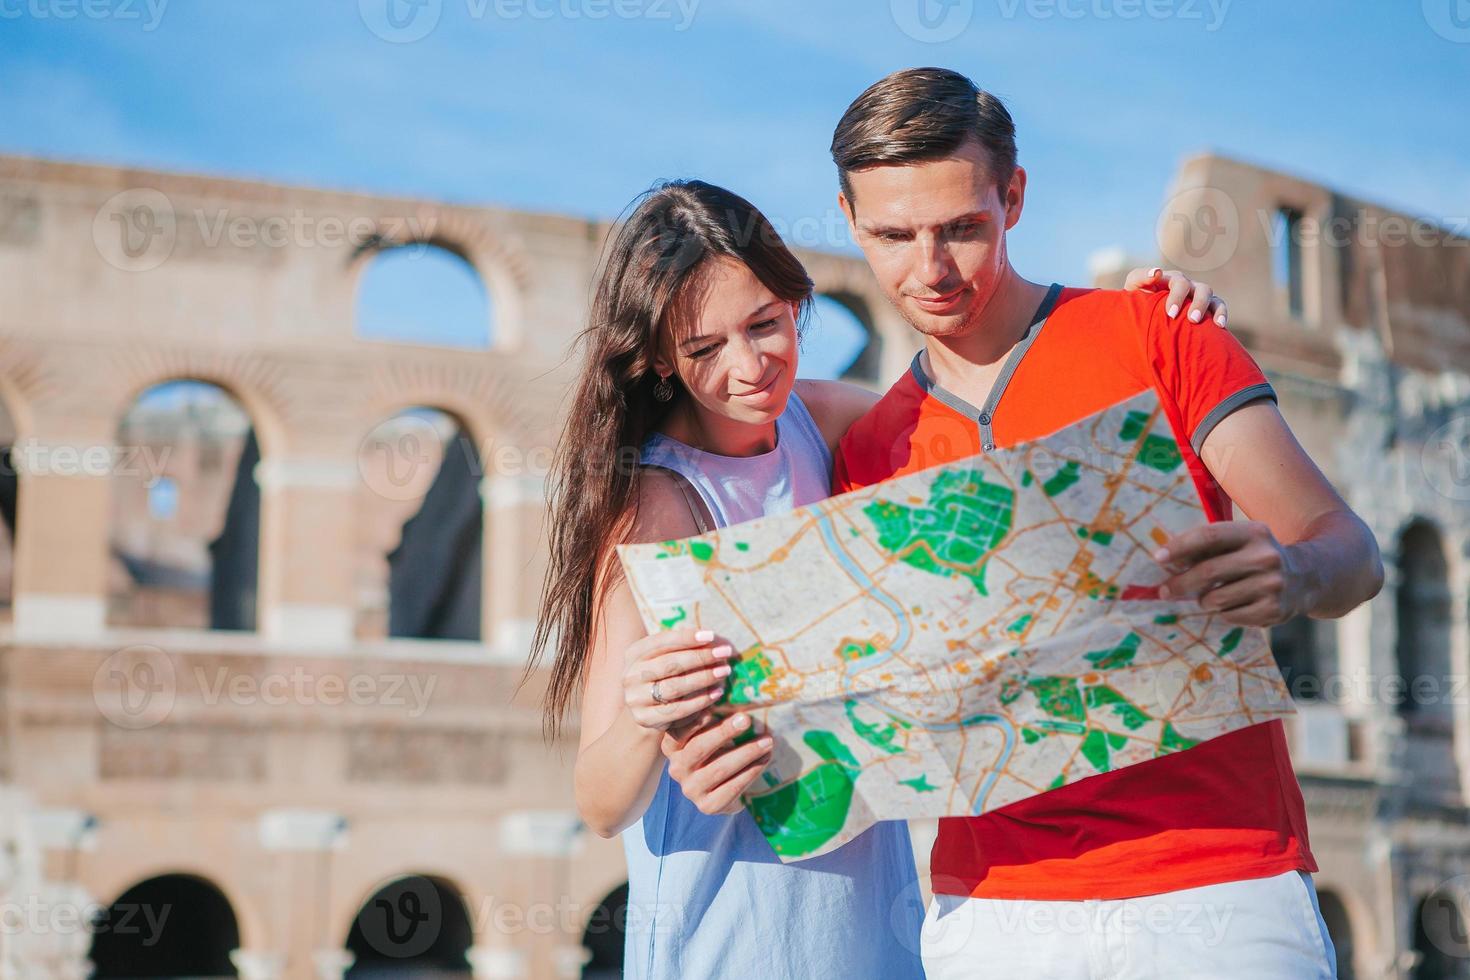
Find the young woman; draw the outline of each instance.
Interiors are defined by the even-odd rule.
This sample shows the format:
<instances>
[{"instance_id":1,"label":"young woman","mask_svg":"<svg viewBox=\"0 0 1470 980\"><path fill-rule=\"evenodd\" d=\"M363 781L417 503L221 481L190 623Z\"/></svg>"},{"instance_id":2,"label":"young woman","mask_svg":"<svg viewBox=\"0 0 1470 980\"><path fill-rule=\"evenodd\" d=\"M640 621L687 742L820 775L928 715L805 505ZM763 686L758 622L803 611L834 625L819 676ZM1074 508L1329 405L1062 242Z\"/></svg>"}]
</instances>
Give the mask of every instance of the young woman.
<instances>
[{"instance_id":1,"label":"young woman","mask_svg":"<svg viewBox=\"0 0 1470 980\"><path fill-rule=\"evenodd\" d=\"M629 977L922 977L917 941L923 912L906 824L882 822L831 854L783 866L737 799L770 758L771 738L761 735L731 749L721 758L723 781L695 807L667 774L661 743L671 728L701 720L721 695L733 650L711 633L680 629L647 637L616 559L615 544L680 538L814 502L828 495L832 451L845 430L877 397L846 383L797 380L798 340L814 284L762 214L737 194L699 181L674 181L648 192L617 231L605 260L583 341L586 358L554 467L550 504L550 561L532 661L555 636L556 653L546 700L548 728L554 733L580 691L582 708L574 790L582 820L604 838L621 832L630 871L625 968ZM1213 310L1207 287L1197 287L1193 306L1202 316ZM1172 290L1180 301L1193 285L1176 275ZM1156 269L1138 279L1162 289L1164 280Z\"/></svg>"}]
</instances>

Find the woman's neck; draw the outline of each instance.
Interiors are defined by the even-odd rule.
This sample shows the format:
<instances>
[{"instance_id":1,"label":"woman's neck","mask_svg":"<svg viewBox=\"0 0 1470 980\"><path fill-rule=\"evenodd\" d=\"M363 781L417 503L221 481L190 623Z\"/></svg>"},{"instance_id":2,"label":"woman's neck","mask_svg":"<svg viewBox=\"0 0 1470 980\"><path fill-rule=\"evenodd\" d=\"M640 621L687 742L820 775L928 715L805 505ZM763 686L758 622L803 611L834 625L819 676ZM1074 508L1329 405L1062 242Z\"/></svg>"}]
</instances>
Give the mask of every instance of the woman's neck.
<instances>
[{"instance_id":1,"label":"woman's neck","mask_svg":"<svg viewBox=\"0 0 1470 980\"><path fill-rule=\"evenodd\" d=\"M772 451L778 442L775 423L757 424L741 422L701 410L687 394L671 412L662 429L670 437L712 454L733 457L751 457Z\"/></svg>"}]
</instances>

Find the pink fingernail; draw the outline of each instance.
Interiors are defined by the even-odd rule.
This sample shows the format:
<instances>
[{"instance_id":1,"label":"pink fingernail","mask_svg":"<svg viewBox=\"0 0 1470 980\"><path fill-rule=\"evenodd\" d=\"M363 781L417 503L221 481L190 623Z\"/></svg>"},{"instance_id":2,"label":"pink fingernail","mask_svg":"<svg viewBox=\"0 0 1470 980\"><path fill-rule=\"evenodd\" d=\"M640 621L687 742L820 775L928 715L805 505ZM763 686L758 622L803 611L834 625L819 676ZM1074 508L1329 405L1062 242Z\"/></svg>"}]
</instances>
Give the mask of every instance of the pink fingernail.
<instances>
[{"instance_id":1,"label":"pink fingernail","mask_svg":"<svg viewBox=\"0 0 1470 980\"><path fill-rule=\"evenodd\" d=\"M1194 323L1200 323L1203 319L1203 314L1197 310L1192 310L1189 315L1189 320Z\"/></svg>"},{"instance_id":2,"label":"pink fingernail","mask_svg":"<svg viewBox=\"0 0 1470 980\"><path fill-rule=\"evenodd\" d=\"M1224 314L1220 314L1215 317L1215 321L1219 326L1224 327L1226 324L1226 318Z\"/></svg>"},{"instance_id":3,"label":"pink fingernail","mask_svg":"<svg viewBox=\"0 0 1470 980\"><path fill-rule=\"evenodd\" d=\"M715 658L729 658L732 654L734 649L729 645L721 645L713 649L712 653Z\"/></svg>"},{"instance_id":4,"label":"pink fingernail","mask_svg":"<svg viewBox=\"0 0 1470 980\"><path fill-rule=\"evenodd\" d=\"M732 725L735 729L740 730L745 729L749 724L748 716L743 715L736 715L732 721Z\"/></svg>"},{"instance_id":5,"label":"pink fingernail","mask_svg":"<svg viewBox=\"0 0 1470 980\"><path fill-rule=\"evenodd\" d=\"M1167 562L1170 556L1169 551L1165 548L1161 548L1156 550L1153 554L1154 559L1160 563Z\"/></svg>"},{"instance_id":6,"label":"pink fingernail","mask_svg":"<svg viewBox=\"0 0 1470 980\"><path fill-rule=\"evenodd\" d=\"M1179 306L1176 304L1170 306L1168 310L1168 314L1171 318L1177 316L1179 312Z\"/></svg>"},{"instance_id":7,"label":"pink fingernail","mask_svg":"<svg viewBox=\"0 0 1470 980\"><path fill-rule=\"evenodd\" d=\"M718 700L724 693L723 687L712 689L709 693L709 700L714 701Z\"/></svg>"},{"instance_id":8,"label":"pink fingernail","mask_svg":"<svg viewBox=\"0 0 1470 980\"><path fill-rule=\"evenodd\" d=\"M714 668L714 676L719 677L724 677L731 673L731 667L727 664L723 664Z\"/></svg>"},{"instance_id":9,"label":"pink fingernail","mask_svg":"<svg viewBox=\"0 0 1470 980\"><path fill-rule=\"evenodd\" d=\"M774 739L770 736L762 736L756 740L757 744L762 748L768 748L773 745Z\"/></svg>"},{"instance_id":10,"label":"pink fingernail","mask_svg":"<svg viewBox=\"0 0 1470 980\"><path fill-rule=\"evenodd\" d=\"M712 641L715 636L714 632L710 630L700 630L695 635L696 642L706 643Z\"/></svg>"}]
</instances>

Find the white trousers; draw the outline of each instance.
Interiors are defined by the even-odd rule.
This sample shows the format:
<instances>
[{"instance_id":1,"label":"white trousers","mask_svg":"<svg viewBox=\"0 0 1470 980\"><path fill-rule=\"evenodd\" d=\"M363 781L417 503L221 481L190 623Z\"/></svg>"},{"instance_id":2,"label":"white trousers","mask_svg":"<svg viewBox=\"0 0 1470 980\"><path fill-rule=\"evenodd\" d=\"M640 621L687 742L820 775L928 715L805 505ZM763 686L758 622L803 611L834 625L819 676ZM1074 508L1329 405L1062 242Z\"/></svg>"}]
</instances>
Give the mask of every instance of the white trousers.
<instances>
[{"instance_id":1,"label":"white trousers","mask_svg":"<svg viewBox=\"0 0 1470 980\"><path fill-rule=\"evenodd\" d=\"M987 899L937 894L928 909L921 939L921 953L928 980L1240 980L1330 980L1336 976L1335 955L1310 876L1295 870L1284 874L1120 900L1050 901Z\"/></svg>"}]
</instances>

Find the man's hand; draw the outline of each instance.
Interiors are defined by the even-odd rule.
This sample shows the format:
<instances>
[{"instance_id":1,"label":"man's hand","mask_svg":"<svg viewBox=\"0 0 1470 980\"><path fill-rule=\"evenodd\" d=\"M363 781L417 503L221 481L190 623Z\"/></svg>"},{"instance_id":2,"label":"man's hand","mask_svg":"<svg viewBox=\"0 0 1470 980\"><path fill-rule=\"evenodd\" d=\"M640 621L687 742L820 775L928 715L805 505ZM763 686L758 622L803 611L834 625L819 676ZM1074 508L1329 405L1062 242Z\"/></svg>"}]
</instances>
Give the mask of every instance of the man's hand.
<instances>
[{"instance_id":1,"label":"man's hand","mask_svg":"<svg viewBox=\"0 0 1470 980\"><path fill-rule=\"evenodd\" d=\"M1235 625L1269 627L1283 623L1310 608L1310 576L1293 557L1291 550L1279 543L1267 524L1260 521L1222 521L1191 529L1168 540L1153 556L1173 574L1159 587L1160 598L1197 597L1202 609L1219 613L1223 619Z\"/></svg>"},{"instance_id":2,"label":"man's hand","mask_svg":"<svg viewBox=\"0 0 1470 980\"><path fill-rule=\"evenodd\" d=\"M1169 290L1165 308L1171 318L1177 315L1185 301L1189 300L1188 321L1199 324L1210 316L1219 327L1226 327L1228 323L1228 310L1224 299L1214 294L1210 286L1203 282L1193 281L1182 272L1155 267L1151 269L1136 268L1130 271L1125 279L1123 289L1152 291Z\"/></svg>"},{"instance_id":3,"label":"man's hand","mask_svg":"<svg viewBox=\"0 0 1470 980\"><path fill-rule=\"evenodd\" d=\"M669 762L669 774L701 812L706 814L733 813L740 809L739 797L769 763L774 740L768 734L737 746L733 745L734 739L750 727L749 716L737 713L719 721L707 712L692 724L669 730L662 738L662 749Z\"/></svg>"}]
</instances>

